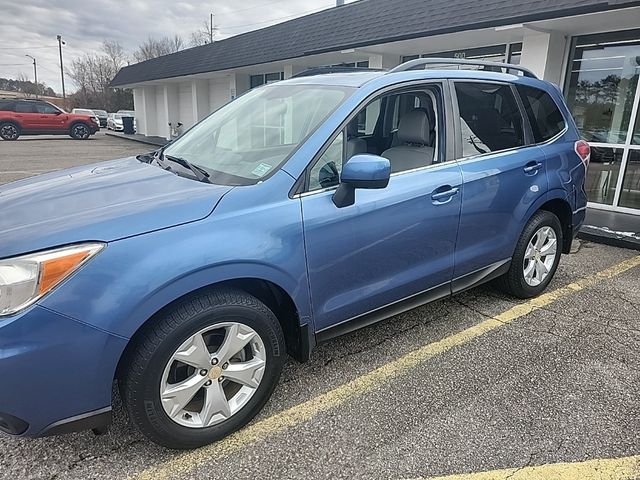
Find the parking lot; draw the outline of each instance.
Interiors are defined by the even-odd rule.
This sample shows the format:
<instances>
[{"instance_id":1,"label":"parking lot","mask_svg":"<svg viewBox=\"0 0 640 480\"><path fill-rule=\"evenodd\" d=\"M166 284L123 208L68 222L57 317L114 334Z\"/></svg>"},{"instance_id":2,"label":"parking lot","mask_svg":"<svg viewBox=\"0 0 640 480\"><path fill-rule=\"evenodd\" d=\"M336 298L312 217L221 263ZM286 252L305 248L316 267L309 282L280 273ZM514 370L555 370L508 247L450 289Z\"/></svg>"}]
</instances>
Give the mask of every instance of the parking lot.
<instances>
[{"instance_id":1,"label":"parking lot","mask_svg":"<svg viewBox=\"0 0 640 480\"><path fill-rule=\"evenodd\" d=\"M0 479L61 479L126 478L137 479L199 478L222 479L285 478L339 478L396 479L433 478L468 479L640 479L640 257L636 252L585 242L576 242L573 254L564 256L547 294L529 301L515 300L487 286L412 311L319 346L307 364L288 362L277 390L263 412L249 426L225 440L192 452L167 451L148 442L129 425L116 394L113 425L107 434L96 437L90 432L40 439L0 438ZM64 138L24 137L15 142L0 142L0 183L61 168L150 151L152 147L99 134L86 142Z\"/></svg>"}]
</instances>

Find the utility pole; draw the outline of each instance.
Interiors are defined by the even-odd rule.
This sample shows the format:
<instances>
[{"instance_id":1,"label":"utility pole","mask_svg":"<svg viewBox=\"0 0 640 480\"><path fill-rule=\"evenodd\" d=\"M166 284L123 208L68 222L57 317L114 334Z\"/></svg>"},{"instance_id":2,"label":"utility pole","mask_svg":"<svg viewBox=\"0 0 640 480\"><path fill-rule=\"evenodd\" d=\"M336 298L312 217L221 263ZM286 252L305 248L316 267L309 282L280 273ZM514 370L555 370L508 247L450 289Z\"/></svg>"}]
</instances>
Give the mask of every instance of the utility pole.
<instances>
[{"instance_id":1,"label":"utility pole","mask_svg":"<svg viewBox=\"0 0 640 480\"><path fill-rule=\"evenodd\" d=\"M34 73L35 85L35 95L36 99L38 98L38 94L39 88L37 76L37 67L36 58L30 55L27 54L25 55L33 60Z\"/></svg>"},{"instance_id":2,"label":"utility pole","mask_svg":"<svg viewBox=\"0 0 640 480\"><path fill-rule=\"evenodd\" d=\"M214 14L212 13L210 13L210 43L213 43L214 39Z\"/></svg>"},{"instance_id":3,"label":"utility pole","mask_svg":"<svg viewBox=\"0 0 640 480\"><path fill-rule=\"evenodd\" d=\"M66 95L65 91L64 74L63 64L62 45L66 44L62 39L61 35L57 35L57 39L59 44L60 69L61 73L62 89L63 98L63 102L66 107Z\"/></svg>"}]
</instances>

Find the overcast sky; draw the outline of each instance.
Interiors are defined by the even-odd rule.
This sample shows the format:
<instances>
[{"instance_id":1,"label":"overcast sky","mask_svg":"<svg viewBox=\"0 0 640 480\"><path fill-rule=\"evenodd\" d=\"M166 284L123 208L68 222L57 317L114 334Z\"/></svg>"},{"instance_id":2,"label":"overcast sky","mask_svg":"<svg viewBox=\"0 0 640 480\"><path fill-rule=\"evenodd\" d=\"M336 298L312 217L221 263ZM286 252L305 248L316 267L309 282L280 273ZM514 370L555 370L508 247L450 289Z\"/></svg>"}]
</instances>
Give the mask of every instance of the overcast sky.
<instances>
[{"instance_id":1,"label":"overcast sky","mask_svg":"<svg viewBox=\"0 0 640 480\"><path fill-rule=\"evenodd\" d=\"M61 34L66 43L63 49L63 60L67 64L75 57L96 51L104 39L117 40L130 53L149 36L157 36L180 34L187 41L191 33L209 19L209 13L213 11L218 29L217 38L221 39L334 6L336 0L217 0L213 1L147 0L0 0L0 77L15 78L22 73L33 79L33 66L26 54L36 57L38 66L38 79L60 93L61 87L56 35ZM75 90L71 80L64 81L69 92Z\"/></svg>"}]
</instances>

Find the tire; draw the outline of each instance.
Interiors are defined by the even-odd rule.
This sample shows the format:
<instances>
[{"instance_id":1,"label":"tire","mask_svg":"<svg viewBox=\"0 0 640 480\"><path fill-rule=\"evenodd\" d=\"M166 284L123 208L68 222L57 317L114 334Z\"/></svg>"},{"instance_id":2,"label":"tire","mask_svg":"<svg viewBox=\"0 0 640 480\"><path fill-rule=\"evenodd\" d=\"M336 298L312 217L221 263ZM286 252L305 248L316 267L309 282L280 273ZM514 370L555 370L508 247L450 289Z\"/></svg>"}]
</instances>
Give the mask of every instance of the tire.
<instances>
[{"instance_id":1,"label":"tire","mask_svg":"<svg viewBox=\"0 0 640 480\"><path fill-rule=\"evenodd\" d=\"M20 135L20 128L16 124L9 122L4 123L0 124L0 136L3 140L12 141L17 140Z\"/></svg>"},{"instance_id":2,"label":"tire","mask_svg":"<svg viewBox=\"0 0 640 480\"><path fill-rule=\"evenodd\" d=\"M226 289L206 291L187 298L169 310L141 332L127 360L128 370L121 375L120 386L123 401L132 421L148 439L162 446L175 449L187 449L196 448L221 439L244 426L260 411L272 394L279 380L286 351L284 337L279 323L272 311L256 298L239 290ZM197 392L182 409L179 401L167 394L173 386L202 381L210 384L191 383ZM211 364L202 370L174 359L177 355L196 365L202 363L193 361L202 350L194 347L197 343L193 338L204 339ZM258 383L253 390L224 376L233 377L233 369L244 368L248 365L252 368L248 383ZM231 338L241 342L253 333L252 339L234 358L223 352L225 345L239 345L227 340ZM211 404L220 405L220 391L228 398L226 416L223 409L208 408L216 413L206 421L206 399L212 394ZM190 397L176 394L176 398L184 400ZM228 332L235 332L233 325L237 325L238 333L233 335ZM263 359L265 363L257 369L253 365L259 365ZM260 341L264 351L258 352ZM218 363L216 355L222 357Z\"/></svg>"},{"instance_id":3,"label":"tire","mask_svg":"<svg viewBox=\"0 0 640 480\"><path fill-rule=\"evenodd\" d=\"M80 140L87 140L91 135L89 127L83 123L76 123L71 126L70 135L73 139Z\"/></svg>"},{"instance_id":4,"label":"tire","mask_svg":"<svg viewBox=\"0 0 640 480\"><path fill-rule=\"evenodd\" d=\"M512 260L509 271L498 279L498 284L501 289L519 298L526 299L540 295L546 288L555 274L561 255L563 238L560 220L553 213L546 211L537 211L526 225L517 244ZM532 243L536 236L534 243L540 240L544 240L540 248ZM555 238L555 249L551 248L553 235ZM531 242L533 250L528 250ZM540 255L545 253L549 255Z\"/></svg>"}]
</instances>

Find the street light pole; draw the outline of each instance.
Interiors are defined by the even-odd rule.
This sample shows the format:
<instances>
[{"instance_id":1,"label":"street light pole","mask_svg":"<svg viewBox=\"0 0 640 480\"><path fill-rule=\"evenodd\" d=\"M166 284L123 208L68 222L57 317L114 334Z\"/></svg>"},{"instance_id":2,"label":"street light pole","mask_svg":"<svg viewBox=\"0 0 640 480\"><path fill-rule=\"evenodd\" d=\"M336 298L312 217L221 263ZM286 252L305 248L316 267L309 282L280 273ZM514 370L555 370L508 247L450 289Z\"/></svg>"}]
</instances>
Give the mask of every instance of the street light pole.
<instances>
[{"instance_id":1,"label":"street light pole","mask_svg":"<svg viewBox=\"0 0 640 480\"><path fill-rule=\"evenodd\" d=\"M35 85L35 95L36 99L38 98L38 94L39 88L37 76L37 67L36 58L30 55L27 54L25 55L33 60L34 73Z\"/></svg>"},{"instance_id":2,"label":"street light pole","mask_svg":"<svg viewBox=\"0 0 640 480\"><path fill-rule=\"evenodd\" d=\"M63 99L63 103L67 104L66 103L66 95L65 90L64 75L63 62L62 49L62 45L66 44L62 39L61 35L57 35L57 38L59 45L60 69L61 73L62 89Z\"/></svg>"}]
</instances>

